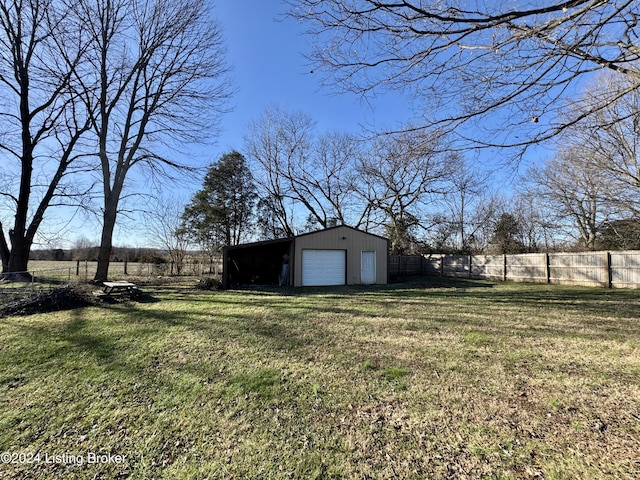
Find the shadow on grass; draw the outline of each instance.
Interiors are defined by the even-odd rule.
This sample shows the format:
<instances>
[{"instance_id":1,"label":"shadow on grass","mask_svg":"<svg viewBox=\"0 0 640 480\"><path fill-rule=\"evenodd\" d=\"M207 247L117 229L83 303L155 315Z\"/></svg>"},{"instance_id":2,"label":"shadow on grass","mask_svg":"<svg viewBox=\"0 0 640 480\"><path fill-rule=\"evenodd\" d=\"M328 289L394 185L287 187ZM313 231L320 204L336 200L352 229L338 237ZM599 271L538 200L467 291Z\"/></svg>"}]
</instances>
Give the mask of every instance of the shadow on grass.
<instances>
[{"instance_id":1,"label":"shadow on grass","mask_svg":"<svg viewBox=\"0 0 640 480\"><path fill-rule=\"evenodd\" d=\"M137 303L146 304L150 304L162 302L159 298L155 297L150 294L145 292L138 296L135 300Z\"/></svg>"},{"instance_id":2,"label":"shadow on grass","mask_svg":"<svg viewBox=\"0 0 640 480\"><path fill-rule=\"evenodd\" d=\"M178 301L165 308L145 308L134 303L74 310L63 323L30 322L19 319L7 322L22 330L33 347L31 358L22 359L23 364L40 370L55 364L57 368L94 373L93 365L97 366L100 375L112 371L115 386L139 382L141 373L145 378L144 383L169 394L175 388L187 388L187 381L176 374L189 374L184 378L202 385L228 382L232 390L270 392L284 379L268 363L273 358L306 364L311 360L350 368L368 363L371 353L365 349L378 329L385 334L378 339L382 361L380 368L393 369L385 378L407 374L405 362L394 358L399 351L384 339L395 329L394 339L404 339L409 326L414 334L424 334L426 338L443 331L458 332L452 338L461 343L475 362L478 352L511 344L516 351L520 338L541 336L560 340L578 337L596 341L640 338L640 322L621 320L612 312L613 321L592 320L587 331L582 331L573 324L552 321L537 328L514 329L512 319L493 318L489 309L499 301L514 309L523 306L523 297L534 307L540 299L555 299L550 308L576 308L570 301L578 294L586 298L606 299L599 290L578 289L558 290L518 285L503 290L491 284L466 281L451 282L462 287L436 287L426 292L414 282L382 287L350 287L323 289L292 289L284 294L270 291L240 292L209 292L169 289L151 292L152 303L183 298L185 307ZM368 312L387 306L384 322L372 322ZM409 309L393 308L393 302L409 297L417 299ZM457 314L457 305L478 314L463 318ZM626 298L627 292L611 292L614 299ZM609 375L608 367L591 368L600 374ZM256 372L245 365L256 359ZM516 356L512 363L520 369L520 359ZM409 341L403 349L415 349ZM318 316L327 312L341 316ZM256 303L265 308L251 310ZM118 318L108 318L112 311ZM430 297L443 302L430 302ZM577 367L576 374L585 373Z\"/></svg>"},{"instance_id":3,"label":"shadow on grass","mask_svg":"<svg viewBox=\"0 0 640 480\"><path fill-rule=\"evenodd\" d=\"M324 321L347 321L351 318L358 322L377 317L389 318L388 329L397 324L408 325L407 320L399 317L410 315L411 328L424 331L435 331L444 328L485 331L511 338L534 336L595 339L605 337L622 342L640 337L640 298L636 291L610 290L594 287L578 287L558 285L491 282L463 278L413 277L401 283L367 286L309 287L267 287L248 290L207 291L169 286L149 287L147 304L165 301L178 302L166 310L144 311L133 304L115 306L126 311L129 321L151 325L157 322L172 327L185 327L202 332L212 339L218 335L228 335L281 351L298 350L307 343L320 343L329 332L323 330ZM415 305L405 312L399 305L406 301ZM182 300L187 308L179 308Z\"/></svg>"},{"instance_id":4,"label":"shadow on grass","mask_svg":"<svg viewBox=\"0 0 640 480\"><path fill-rule=\"evenodd\" d=\"M425 311L415 310L416 319L423 319L424 328L431 329L449 325L456 328L505 329L504 336L537 335L597 339L606 336L617 341L625 341L640 337L640 297L635 290L613 290L596 287L587 287L547 284L504 283L470 279L431 277L413 277L401 283L384 285L293 288L265 288L252 290L251 295L260 297L264 305L287 309L287 303L282 297L291 297L297 300L296 307L309 311L321 308L326 312L340 314L362 315L358 301L358 297L369 306L368 312L381 312L393 322L394 313L388 306L404 301L424 302ZM528 329L513 330L513 322L528 324ZM453 314L452 308L470 314L465 316ZM522 318L522 312L531 311L531 318Z\"/></svg>"},{"instance_id":5,"label":"shadow on grass","mask_svg":"<svg viewBox=\"0 0 640 480\"><path fill-rule=\"evenodd\" d=\"M134 296L120 296L116 297L112 296L105 296L100 298L100 302L107 305L124 304L130 303L151 304L160 302L161 300L145 292Z\"/></svg>"},{"instance_id":6,"label":"shadow on grass","mask_svg":"<svg viewBox=\"0 0 640 480\"><path fill-rule=\"evenodd\" d=\"M117 351L117 344L105 334L99 334L94 332L87 326L84 314L84 310L76 309L71 311L72 320L66 324L61 332L61 337L68 342L74 347L83 351L91 355L100 362L113 362Z\"/></svg>"},{"instance_id":7,"label":"shadow on grass","mask_svg":"<svg viewBox=\"0 0 640 480\"><path fill-rule=\"evenodd\" d=\"M39 366L53 361L63 366L65 358L70 358L76 355L78 350L84 353L80 356L95 359L98 364L111 363L117 355L118 350L116 342L107 333L98 331L91 325L87 324L85 317L85 308L74 308L66 311L71 320L61 325L54 326L31 322L20 317L4 318L2 322L9 325L28 339L30 344L38 346L28 360Z\"/></svg>"},{"instance_id":8,"label":"shadow on grass","mask_svg":"<svg viewBox=\"0 0 640 480\"><path fill-rule=\"evenodd\" d=\"M242 346L306 357L315 347L336 345L334 324L345 323L353 332L372 327L369 321L379 316L385 320L375 324L375 328L402 331L438 332L448 329L464 333L477 332L497 339L542 336L553 338L583 338L591 340L610 339L618 341L640 338L639 299L633 292L547 285L501 284L472 280L431 278L415 278L409 282L380 286L357 286L318 288L275 288L247 291L207 292L185 288L166 287L152 288L137 302L94 306L88 318L85 309L71 310L66 324L54 327L19 321L14 322L36 344L46 345L38 355L43 362L59 355L66 358L68 348L83 352L99 364L112 363L115 368L126 368L124 359L135 352L135 345L148 345L151 340L189 331L213 344L230 339ZM553 318L564 311L587 313L573 316L567 322ZM168 301L167 308L145 308L163 301ZM533 321L525 315L528 309L535 314ZM108 318L111 312L119 316L114 322ZM408 300L406 309L399 304ZM99 318L105 318L104 329ZM357 344L351 354L357 354Z\"/></svg>"},{"instance_id":9,"label":"shadow on grass","mask_svg":"<svg viewBox=\"0 0 640 480\"><path fill-rule=\"evenodd\" d=\"M401 280L383 285L352 285L305 287L254 286L246 288L239 288L235 291L258 293L263 292L284 296L295 296L323 295L357 293L361 292L380 293L403 293L406 289L408 295L419 295L422 289L458 289L481 288L493 288L497 283L487 281L448 277L422 276L405 277Z\"/></svg>"}]
</instances>

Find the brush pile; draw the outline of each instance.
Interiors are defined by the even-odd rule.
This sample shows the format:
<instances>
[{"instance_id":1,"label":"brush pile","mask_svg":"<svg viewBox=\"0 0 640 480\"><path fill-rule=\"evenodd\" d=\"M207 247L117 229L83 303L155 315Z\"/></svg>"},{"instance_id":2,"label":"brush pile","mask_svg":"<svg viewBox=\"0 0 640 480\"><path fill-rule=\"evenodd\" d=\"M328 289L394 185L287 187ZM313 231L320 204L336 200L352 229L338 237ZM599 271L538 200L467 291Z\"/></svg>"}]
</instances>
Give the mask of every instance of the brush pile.
<instances>
[{"instance_id":1,"label":"brush pile","mask_svg":"<svg viewBox=\"0 0 640 480\"><path fill-rule=\"evenodd\" d=\"M38 313L45 313L54 311L67 310L78 308L91 305L95 303L94 299L81 290L67 286L34 293L15 301L0 307L0 318L9 316L20 315L28 315Z\"/></svg>"},{"instance_id":2,"label":"brush pile","mask_svg":"<svg viewBox=\"0 0 640 480\"><path fill-rule=\"evenodd\" d=\"M216 278L206 277L199 280L195 287L196 289L203 290L222 290L222 281Z\"/></svg>"}]
</instances>

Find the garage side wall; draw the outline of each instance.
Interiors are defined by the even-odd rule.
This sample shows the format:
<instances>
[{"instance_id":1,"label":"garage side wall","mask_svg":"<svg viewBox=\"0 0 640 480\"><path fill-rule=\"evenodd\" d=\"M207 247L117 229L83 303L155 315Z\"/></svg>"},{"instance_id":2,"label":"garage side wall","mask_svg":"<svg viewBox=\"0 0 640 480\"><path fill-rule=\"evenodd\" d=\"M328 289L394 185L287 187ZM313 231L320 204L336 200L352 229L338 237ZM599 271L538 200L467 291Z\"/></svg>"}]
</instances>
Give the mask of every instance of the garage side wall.
<instances>
[{"instance_id":1,"label":"garage side wall","mask_svg":"<svg viewBox=\"0 0 640 480\"><path fill-rule=\"evenodd\" d=\"M346 250L346 281L349 285L361 283L361 257L362 251L376 251L376 284L387 284L388 250L388 243L386 239L347 227L338 227L295 237L294 272L294 286L302 286L302 250L309 249Z\"/></svg>"}]
</instances>

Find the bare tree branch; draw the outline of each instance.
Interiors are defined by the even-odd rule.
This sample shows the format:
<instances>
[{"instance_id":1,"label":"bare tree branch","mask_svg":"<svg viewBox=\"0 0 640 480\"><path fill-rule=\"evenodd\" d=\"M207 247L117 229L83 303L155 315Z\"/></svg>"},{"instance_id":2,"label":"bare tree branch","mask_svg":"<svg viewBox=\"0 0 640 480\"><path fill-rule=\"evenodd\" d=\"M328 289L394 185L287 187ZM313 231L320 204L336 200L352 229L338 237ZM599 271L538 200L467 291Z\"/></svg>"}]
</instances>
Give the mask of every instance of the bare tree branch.
<instances>
[{"instance_id":1,"label":"bare tree branch","mask_svg":"<svg viewBox=\"0 0 640 480\"><path fill-rule=\"evenodd\" d=\"M339 90L368 95L394 90L411 97L424 113L419 126L427 129L436 126L458 134L459 148L482 147L525 147L555 137L585 116L590 116L615 98L611 95L603 95L591 111L574 118L558 115L566 107L566 102L592 73L607 70L622 78L627 78L635 90L640 84L640 50L637 46L640 5L632 0L580 0L531 2L498 0L487 2L468 0L445 0L437 2L356 0L288 0L291 16L308 25L308 34L314 37L316 46L310 56L317 70L323 73L326 84Z\"/></svg>"}]
</instances>

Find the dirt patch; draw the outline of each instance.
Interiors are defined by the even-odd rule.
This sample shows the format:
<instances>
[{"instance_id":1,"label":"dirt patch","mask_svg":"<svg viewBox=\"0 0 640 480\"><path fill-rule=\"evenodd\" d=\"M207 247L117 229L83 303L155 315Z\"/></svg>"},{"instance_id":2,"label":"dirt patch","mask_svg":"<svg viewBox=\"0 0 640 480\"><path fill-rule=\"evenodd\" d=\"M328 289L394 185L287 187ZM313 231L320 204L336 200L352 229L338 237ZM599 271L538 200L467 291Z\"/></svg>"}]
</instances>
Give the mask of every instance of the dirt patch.
<instances>
[{"instance_id":1,"label":"dirt patch","mask_svg":"<svg viewBox=\"0 0 640 480\"><path fill-rule=\"evenodd\" d=\"M0 318L12 315L28 315L38 313L45 313L54 311L67 310L83 307L95 304L95 300L88 289L81 287L73 287L67 286L31 294L19 300L8 304L0 308Z\"/></svg>"}]
</instances>

